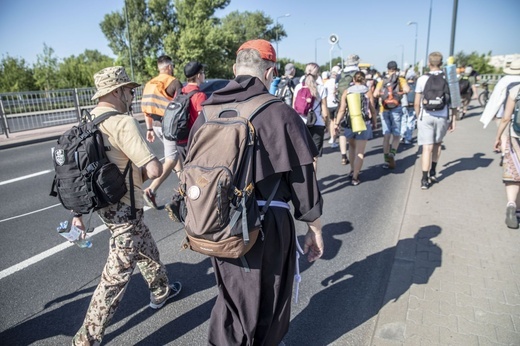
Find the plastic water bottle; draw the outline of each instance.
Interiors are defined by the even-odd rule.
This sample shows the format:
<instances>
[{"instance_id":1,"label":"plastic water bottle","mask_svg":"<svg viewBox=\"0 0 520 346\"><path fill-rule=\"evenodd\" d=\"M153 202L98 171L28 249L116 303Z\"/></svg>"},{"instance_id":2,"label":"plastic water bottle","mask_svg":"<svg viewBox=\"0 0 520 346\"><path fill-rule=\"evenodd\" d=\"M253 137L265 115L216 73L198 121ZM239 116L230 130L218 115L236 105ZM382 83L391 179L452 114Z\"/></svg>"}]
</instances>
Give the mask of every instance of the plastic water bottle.
<instances>
[{"instance_id":1,"label":"plastic water bottle","mask_svg":"<svg viewBox=\"0 0 520 346\"><path fill-rule=\"evenodd\" d=\"M78 247L83 248L92 248L92 243L88 238L80 239L83 232L70 221L62 221L57 228L57 232L62 236L68 240L75 243Z\"/></svg>"}]
</instances>

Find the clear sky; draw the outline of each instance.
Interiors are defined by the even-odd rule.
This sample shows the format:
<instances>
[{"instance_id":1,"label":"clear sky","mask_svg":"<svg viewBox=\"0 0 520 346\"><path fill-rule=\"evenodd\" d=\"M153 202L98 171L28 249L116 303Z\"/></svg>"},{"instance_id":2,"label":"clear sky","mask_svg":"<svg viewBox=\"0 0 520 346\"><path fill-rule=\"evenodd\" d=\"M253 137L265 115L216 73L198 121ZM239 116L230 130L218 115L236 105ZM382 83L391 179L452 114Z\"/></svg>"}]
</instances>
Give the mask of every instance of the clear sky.
<instances>
[{"instance_id":1,"label":"clear sky","mask_svg":"<svg viewBox=\"0 0 520 346\"><path fill-rule=\"evenodd\" d=\"M289 13L289 17L277 18L289 35L278 43L279 55L304 63L314 61L316 55L318 64L323 64L332 57L345 56L354 53L358 54L362 61L372 63L379 69L385 69L387 61L394 60L401 66L401 62L413 63L416 25L406 26L409 21L417 22L417 61L425 60L430 0L373 0L369 1L337 0L310 1L306 0L233 0L227 8L216 13L219 18L232 11L262 11L273 19ZM125 0L50 0L46 1L28 0L0 0L0 54L23 58L30 64L36 62L37 55L43 53L43 42L55 50L56 56L62 59L71 55L78 55L86 49L96 49L105 54L114 57L99 26L105 14L122 9ZM495 55L520 53L520 22L517 17L520 12L520 0L459 0L455 42L455 51L486 53L490 51ZM432 10L429 51L437 50L448 56L450 45L453 8L454 0L432 0ZM328 39L332 33L339 37L339 48L335 46L332 51Z\"/></svg>"}]
</instances>

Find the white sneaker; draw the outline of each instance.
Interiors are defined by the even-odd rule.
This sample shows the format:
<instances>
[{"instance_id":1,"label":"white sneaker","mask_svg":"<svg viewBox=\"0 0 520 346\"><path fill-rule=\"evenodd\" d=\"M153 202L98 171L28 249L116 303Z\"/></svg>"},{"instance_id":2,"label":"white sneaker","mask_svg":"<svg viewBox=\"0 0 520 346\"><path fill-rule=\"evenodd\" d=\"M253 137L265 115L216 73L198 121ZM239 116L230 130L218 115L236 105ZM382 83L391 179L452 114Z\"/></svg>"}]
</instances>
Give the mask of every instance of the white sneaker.
<instances>
[{"instance_id":1,"label":"white sneaker","mask_svg":"<svg viewBox=\"0 0 520 346\"><path fill-rule=\"evenodd\" d=\"M334 142L332 137L331 137L328 142L329 144L333 144Z\"/></svg>"}]
</instances>

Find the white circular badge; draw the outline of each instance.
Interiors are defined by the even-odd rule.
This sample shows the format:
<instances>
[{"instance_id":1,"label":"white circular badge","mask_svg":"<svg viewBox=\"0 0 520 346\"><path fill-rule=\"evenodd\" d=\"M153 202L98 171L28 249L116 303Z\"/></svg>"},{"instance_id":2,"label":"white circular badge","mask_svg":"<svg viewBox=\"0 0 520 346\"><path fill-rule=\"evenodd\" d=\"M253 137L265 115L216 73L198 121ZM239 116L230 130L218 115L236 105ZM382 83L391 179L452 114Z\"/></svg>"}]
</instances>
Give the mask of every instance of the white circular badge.
<instances>
[{"instance_id":1,"label":"white circular badge","mask_svg":"<svg viewBox=\"0 0 520 346\"><path fill-rule=\"evenodd\" d=\"M192 186L188 189L187 193L188 197L193 200L195 200L199 198L201 193L201 191L199 187L197 186Z\"/></svg>"}]
</instances>

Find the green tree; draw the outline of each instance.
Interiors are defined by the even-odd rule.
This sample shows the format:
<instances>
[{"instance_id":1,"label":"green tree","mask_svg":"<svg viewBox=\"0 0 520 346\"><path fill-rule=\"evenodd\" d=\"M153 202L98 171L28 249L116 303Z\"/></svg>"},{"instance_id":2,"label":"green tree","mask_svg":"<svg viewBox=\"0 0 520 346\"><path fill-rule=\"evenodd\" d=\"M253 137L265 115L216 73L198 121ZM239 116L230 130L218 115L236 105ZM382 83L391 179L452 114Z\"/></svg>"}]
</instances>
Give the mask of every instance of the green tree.
<instances>
[{"instance_id":1,"label":"green tree","mask_svg":"<svg viewBox=\"0 0 520 346\"><path fill-rule=\"evenodd\" d=\"M33 76L33 70L28 66L23 58L17 58L6 55L0 60L0 92L16 92L37 90Z\"/></svg>"},{"instance_id":2,"label":"green tree","mask_svg":"<svg viewBox=\"0 0 520 346\"><path fill-rule=\"evenodd\" d=\"M64 59L62 63L59 66L59 88L71 88L94 87L93 75L100 70L106 67L114 65L114 60L96 50L88 50L88 49L76 57L73 55Z\"/></svg>"},{"instance_id":3,"label":"green tree","mask_svg":"<svg viewBox=\"0 0 520 346\"><path fill-rule=\"evenodd\" d=\"M164 37L169 33L174 31L176 27L176 17L171 0L125 0L125 6L121 12L113 12L106 15L100 25L102 31L109 41L109 46L118 58L115 62L126 67L129 75L133 69L135 80L142 82L146 82L152 75L156 74L156 66L154 71L150 71L150 67L146 59L150 57L156 57L164 52ZM126 24L128 21L128 32ZM130 54L132 58L130 64Z\"/></svg>"},{"instance_id":4,"label":"green tree","mask_svg":"<svg viewBox=\"0 0 520 346\"><path fill-rule=\"evenodd\" d=\"M54 49L48 46L44 43L43 53L38 55L37 56L37 61L34 67L34 73L35 83L39 90L52 90L57 88L59 83L58 68L58 57L54 53Z\"/></svg>"},{"instance_id":5,"label":"green tree","mask_svg":"<svg viewBox=\"0 0 520 346\"><path fill-rule=\"evenodd\" d=\"M480 54L475 51L468 55L461 51L455 55L455 61L458 66L466 66L471 65L475 71L476 71L480 74L484 74L495 73L499 72L493 66L489 64L492 52L490 51L486 54Z\"/></svg>"}]
</instances>

